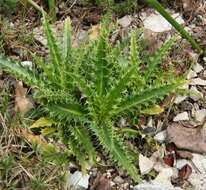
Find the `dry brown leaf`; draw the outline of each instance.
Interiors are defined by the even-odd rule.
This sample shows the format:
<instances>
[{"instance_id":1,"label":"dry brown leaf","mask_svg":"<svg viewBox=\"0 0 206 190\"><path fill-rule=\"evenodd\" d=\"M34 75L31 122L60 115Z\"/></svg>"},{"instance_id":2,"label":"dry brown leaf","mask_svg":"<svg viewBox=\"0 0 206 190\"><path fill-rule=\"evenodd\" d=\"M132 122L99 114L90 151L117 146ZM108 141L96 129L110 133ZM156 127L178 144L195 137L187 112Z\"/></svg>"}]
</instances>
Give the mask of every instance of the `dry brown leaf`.
<instances>
[{"instance_id":1,"label":"dry brown leaf","mask_svg":"<svg viewBox=\"0 0 206 190\"><path fill-rule=\"evenodd\" d=\"M20 113L24 115L25 114L31 109L34 107L31 101L27 96L27 88L25 88L23 87L23 83L20 81L16 81L16 89L15 94L16 92L15 103L15 110L20 112Z\"/></svg>"},{"instance_id":2,"label":"dry brown leaf","mask_svg":"<svg viewBox=\"0 0 206 190\"><path fill-rule=\"evenodd\" d=\"M206 153L206 133L205 128L200 126L193 128L187 128L180 124L174 124L167 127L167 137L169 141L174 143L179 149L183 149L203 154Z\"/></svg>"},{"instance_id":3,"label":"dry brown leaf","mask_svg":"<svg viewBox=\"0 0 206 190\"><path fill-rule=\"evenodd\" d=\"M179 172L179 177L184 180L188 179L192 172L192 170L191 165L190 167L187 163Z\"/></svg>"}]
</instances>

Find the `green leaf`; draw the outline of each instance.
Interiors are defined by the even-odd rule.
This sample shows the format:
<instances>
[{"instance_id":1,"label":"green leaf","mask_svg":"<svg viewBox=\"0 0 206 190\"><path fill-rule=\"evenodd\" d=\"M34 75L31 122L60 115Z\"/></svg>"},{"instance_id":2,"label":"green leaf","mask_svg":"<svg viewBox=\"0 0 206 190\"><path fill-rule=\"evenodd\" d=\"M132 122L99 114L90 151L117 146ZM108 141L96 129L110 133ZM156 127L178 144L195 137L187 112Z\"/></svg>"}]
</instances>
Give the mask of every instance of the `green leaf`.
<instances>
[{"instance_id":1,"label":"green leaf","mask_svg":"<svg viewBox=\"0 0 206 190\"><path fill-rule=\"evenodd\" d=\"M67 115L68 113L68 115L71 114L79 116L84 116L85 114L85 112L84 107L79 104L68 104L64 105L59 104L55 105L50 105L47 107L53 111L59 112L59 114Z\"/></svg>"},{"instance_id":2,"label":"green leaf","mask_svg":"<svg viewBox=\"0 0 206 190\"><path fill-rule=\"evenodd\" d=\"M118 83L108 94L106 98L107 110L107 112L111 111L112 107L119 101L117 101L121 96L121 92L125 90L126 85L129 83L132 76L133 75L135 74L137 70L137 66L135 65L136 66L132 66L126 74L120 79Z\"/></svg>"},{"instance_id":3,"label":"green leaf","mask_svg":"<svg viewBox=\"0 0 206 190\"><path fill-rule=\"evenodd\" d=\"M121 103L117 109L113 111L113 114L116 114L122 112L138 105L153 99L154 98L158 98L167 94L182 86L186 83L185 80L180 80L182 81L177 81L176 83L168 84L160 87L148 89L141 92L135 95L132 95L126 98L126 100Z\"/></svg>"},{"instance_id":4,"label":"green leaf","mask_svg":"<svg viewBox=\"0 0 206 190\"><path fill-rule=\"evenodd\" d=\"M43 11L42 10L43 18L43 25L44 31L47 41L48 47L50 51L50 53L52 60L52 61L54 68L56 77L57 75L60 79L60 85L63 89L65 86L64 75L63 69L61 63L62 65L62 59L59 48L56 43L56 41L52 33L52 31L50 27L48 22L46 13Z\"/></svg>"},{"instance_id":5,"label":"green leaf","mask_svg":"<svg viewBox=\"0 0 206 190\"><path fill-rule=\"evenodd\" d=\"M99 96L104 96L106 93L108 85L110 69L109 62L108 64L107 58L108 44L109 46L108 39L108 33L105 24L102 24L101 27L101 31L97 46L97 51L95 63L96 68L95 69L95 85L96 91Z\"/></svg>"},{"instance_id":6,"label":"green leaf","mask_svg":"<svg viewBox=\"0 0 206 190\"><path fill-rule=\"evenodd\" d=\"M107 120L101 125L103 126L100 126L95 122L90 125L90 127L98 138L101 144L105 150L106 151L108 152L111 158L117 162L119 166L120 166L128 172L136 182L141 183L142 181L140 177L137 172L136 168L131 162L124 148L123 143L123 142L118 141L121 139L116 138L117 136L114 131L113 129L112 122Z\"/></svg>"},{"instance_id":7,"label":"green leaf","mask_svg":"<svg viewBox=\"0 0 206 190\"><path fill-rule=\"evenodd\" d=\"M162 113L164 110L164 108L163 108L158 105L155 105L151 107L140 111L141 113L151 115L156 115Z\"/></svg>"},{"instance_id":8,"label":"green leaf","mask_svg":"<svg viewBox=\"0 0 206 190\"><path fill-rule=\"evenodd\" d=\"M48 127L51 127L53 123L54 125L55 123L55 122L44 117L43 117L39 119L33 123L30 127L31 128Z\"/></svg>"},{"instance_id":9,"label":"green leaf","mask_svg":"<svg viewBox=\"0 0 206 190\"><path fill-rule=\"evenodd\" d=\"M42 76L34 70L32 70L28 67L27 66L23 66L20 62L13 62L12 60L4 58L0 56L0 68L4 68L3 69L11 74L13 74L17 79L21 80L25 83L33 87L36 87L43 88L46 86L46 82L43 82Z\"/></svg>"},{"instance_id":10,"label":"green leaf","mask_svg":"<svg viewBox=\"0 0 206 190\"><path fill-rule=\"evenodd\" d=\"M67 17L65 21L64 27L63 40L63 52L64 64L69 64L70 59L72 52L72 44L71 29L71 22L69 17Z\"/></svg>"},{"instance_id":11,"label":"green leaf","mask_svg":"<svg viewBox=\"0 0 206 190\"><path fill-rule=\"evenodd\" d=\"M177 39L179 37L175 36L174 36L165 43L164 44L157 52L156 51L154 56L149 58L148 61L149 61L144 72L144 77L146 82L147 81L155 74L157 73L155 72L159 67L156 66L159 64L160 64L161 59L165 57L167 55L168 51Z\"/></svg>"}]
</instances>

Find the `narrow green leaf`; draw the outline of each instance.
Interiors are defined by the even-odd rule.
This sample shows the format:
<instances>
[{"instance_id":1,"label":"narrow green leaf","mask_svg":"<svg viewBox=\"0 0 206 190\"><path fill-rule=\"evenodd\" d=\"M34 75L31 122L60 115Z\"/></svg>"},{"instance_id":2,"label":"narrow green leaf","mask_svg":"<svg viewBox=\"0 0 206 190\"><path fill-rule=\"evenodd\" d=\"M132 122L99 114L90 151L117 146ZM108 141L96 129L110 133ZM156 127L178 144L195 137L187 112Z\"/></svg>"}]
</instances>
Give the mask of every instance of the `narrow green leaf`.
<instances>
[{"instance_id":1,"label":"narrow green leaf","mask_svg":"<svg viewBox=\"0 0 206 190\"><path fill-rule=\"evenodd\" d=\"M126 74L120 79L118 83L108 94L106 98L107 110L107 112L111 111L113 106L119 101L117 101L121 96L122 91L124 91L126 86L130 81L131 77L135 74L137 70L137 66L135 65L136 66L132 66Z\"/></svg>"},{"instance_id":2,"label":"narrow green leaf","mask_svg":"<svg viewBox=\"0 0 206 190\"><path fill-rule=\"evenodd\" d=\"M51 29L48 22L46 13L43 11L42 10L43 18L43 26L45 34L47 40L48 48L49 48L51 57L55 72L55 75L59 77L60 81L60 86L63 88L65 88L65 84L63 71L62 62L62 58L60 54L60 51L57 45Z\"/></svg>"},{"instance_id":3,"label":"narrow green leaf","mask_svg":"<svg viewBox=\"0 0 206 190\"><path fill-rule=\"evenodd\" d=\"M157 98L165 95L173 91L179 87L183 86L185 83L185 81L183 80L176 83L169 84L159 87L145 90L135 95L132 95L127 98L126 99L126 100L121 103L117 109L113 111L113 114L116 114L129 109L139 104L141 104L145 102L154 98Z\"/></svg>"},{"instance_id":4,"label":"narrow green leaf","mask_svg":"<svg viewBox=\"0 0 206 190\"><path fill-rule=\"evenodd\" d=\"M69 17L67 17L65 21L64 27L63 40L63 52L64 64L68 64L70 60L69 59L71 55L72 48L72 44L71 29L71 22Z\"/></svg>"},{"instance_id":5,"label":"narrow green leaf","mask_svg":"<svg viewBox=\"0 0 206 190\"><path fill-rule=\"evenodd\" d=\"M95 87L98 94L98 95L102 96L106 94L106 90L108 86L109 75L110 71L109 64L107 60L108 42L108 33L105 24L102 24L101 26L101 30L99 39L98 41L96 58L95 63L96 67L95 74Z\"/></svg>"},{"instance_id":6,"label":"narrow green leaf","mask_svg":"<svg viewBox=\"0 0 206 190\"><path fill-rule=\"evenodd\" d=\"M56 110L57 112L61 112L63 114L71 114L75 115L84 116L85 114L84 108L79 104L69 104L63 105L59 104L57 105L49 105L48 108L54 110L52 111Z\"/></svg>"},{"instance_id":7,"label":"narrow green leaf","mask_svg":"<svg viewBox=\"0 0 206 190\"><path fill-rule=\"evenodd\" d=\"M167 55L168 51L177 39L179 37L175 36L173 37L166 42L164 44L155 54L154 56L149 58L148 61L149 61L144 72L144 75L145 81L148 81L155 72L156 69L158 69L157 65L160 64L161 59L165 57Z\"/></svg>"},{"instance_id":8,"label":"narrow green leaf","mask_svg":"<svg viewBox=\"0 0 206 190\"><path fill-rule=\"evenodd\" d=\"M33 86L31 87L36 87L43 88L46 86L46 82L43 82L42 76L34 70L29 68L30 67L24 66L19 62L15 62L9 59L4 58L0 56L0 68L2 68L6 71L12 74L20 80L21 80L26 84Z\"/></svg>"}]
</instances>

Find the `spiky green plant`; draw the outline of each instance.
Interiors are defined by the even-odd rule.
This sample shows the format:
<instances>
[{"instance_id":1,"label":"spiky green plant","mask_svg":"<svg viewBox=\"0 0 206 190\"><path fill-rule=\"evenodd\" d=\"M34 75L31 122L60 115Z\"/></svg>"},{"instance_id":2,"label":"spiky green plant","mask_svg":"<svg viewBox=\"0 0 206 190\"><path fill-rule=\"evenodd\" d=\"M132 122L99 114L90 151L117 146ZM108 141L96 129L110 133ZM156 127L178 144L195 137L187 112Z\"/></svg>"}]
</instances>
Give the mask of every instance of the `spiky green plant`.
<instances>
[{"instance_id":1,"label":"spiky green plant","mask_svg":"<svg viewBox=\"0 0 206 190\"><path fill-rule=\"evenodd\" d=\"M98 39L88 44L81 45L76 49L72 47L70 18L65 19L64 33L61 45L56 42L48 23L45 12L43 12L43 23L49 51L49 62L46 62L41 58L34 56L35 63L38 65L40 72L34 69L29 68L13 61L2 57L0 59L0 67L14 75L19 79L24 81L28 85L35 87L36 91L34 97L39 100L48 117L58 123L58 133L62 140L69 148L84 168L85 154L89 160L95 162L95 148L92 141L98 141L106 154L121 167L127 171L135 181L141 182L141 179L134 164L130 158L127 151L126 145L121 135L116 132L115 122L121 114L130 111L138 111L143 107L147 107L184 84L186 82L180 79L165 81L158 65L168 50L174 42L175 38L170 39L152 58L148 59L147 65L144 70L141 69L142 63L139 54L140 49L137 45L136 33L132 34L129 39L113 47L109 42L109 31L108 24L102 24L100 34ZM129 46L129 56L123 53L124 49ZM124 56L124 63L121 61Z\"/></svg>"}]
</instances>

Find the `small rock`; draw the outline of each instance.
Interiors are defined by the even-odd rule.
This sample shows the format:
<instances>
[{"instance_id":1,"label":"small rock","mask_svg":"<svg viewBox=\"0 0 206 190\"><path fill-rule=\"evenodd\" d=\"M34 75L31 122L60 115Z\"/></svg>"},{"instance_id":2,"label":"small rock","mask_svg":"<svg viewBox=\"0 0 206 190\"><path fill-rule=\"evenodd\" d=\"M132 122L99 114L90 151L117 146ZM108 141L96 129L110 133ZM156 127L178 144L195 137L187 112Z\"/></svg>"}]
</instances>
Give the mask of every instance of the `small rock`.
<instances>
[{"instance_id":1,"label":"small rock","mask_svg":"<svg viewBox=\"0 0 206 190\"><path fill-rule=\"evenodd\" d=\"M198 59L199 55L197 53L191 52L189 54L194 61L196 62Z\"/></svg>"},{"instance_id":2,"label":"small rock","mask_svg":"<svg viewBox=\"0 0 206 190\"><path fill-rule=\"evenodd\" d=\"M193 153L192 163L193 161L193 163L200 173L206 173L206 159L205 155L204 155Z\"/></svg>"},{"instance_id":3,"label":"small rock","mask_svg":"<svg viewBox=\"0 0 206 190\"><path fill-rule=\"evenodd\" d=\"M32 62L30 61L25 61L21 62L23 64L21 65L28 66L30 68L32 68Z\"/></svg>"},{"instance_id":4,"label":"small rock","mask_svg":"<svg viewBox=\"0 0 206 190\"><path fill-rule=\"evenodd\" d=\"M153 161L146 157L141 154L139 156L139 166L141 174L143 175L148 173L153 169L154 163Z\"/></svg>"},{"instance_id":5,"label":"small rock","mask_svg":"<svg viewBox=\"0 0 206 190\"><path fill-rule=\"evenodd\" d=\"M151 15L145 18L140 18L143 20L144 28L152 30L154 32L162 32L171 30L172 28L171 24L162 16L158 13L156 12L153 14L149 14ZM172 17L176 19L176 20L179 24L183 24L184 22L184 21L178 13L177 14L173 14Z\"/></svg>"},{"instance_id":6,"label":"small rock","mask_svg":"<svg viewBox=\"0 0 206 190\"><path fill-rule=\"evenodd\" d=\"M206 115L206 109L200 109L202 110L197 110L195 113L195 117L196 121L203 122L204 122Z\"/></svg>"},{"instance_id":7,"label":"small rock","mask_svg":"<svg viewBox=\"0 0 206 190\"><path fill-rule=\"evenodd\" d=\"M203 57L203 60L206 64L206 57Z\"/></svg>"},{"instance_id":8,"label":"small rock","mask_svg":"<svg viewBox=\"0 0 206 190\"><path fill-rule=\"evenodd\" d=\"M177 187L173 187L172 185L168 185L159 183L151 184L153 183L143 183L145 184L140 184L135 186L134 189L135 190L182 190L181 188Z\"/></svg>"},{"instance_id":9,"label":"small rock","mask_svg":"<svg viewBox=\"0 0 206 190\"><path fill-rule=\"evenodd\" d=\"M173 124L168 126L167 129L167 139L169 142L173 142L177 147L177 148L187 150L194 152L201 153L203 154L206 153L206 130L204 127L200 126L193 128L186 127L181 124L177 123L175 123Z\"/></svg>"},{"instance_id":10,"label":"small rock","mask_svg":"<svg viewBox=\"0 0 206 190\"><path fill-rule=\"evenodd\" d=\"M123 177L117 176L112 180L117 184L123 184L124 182L125 181L121 178Z\"/></svg>"},{"instance_id":11,"label":"small rock","mask_svg":"<svg viewBox=\"0 0 206 190\"><path fill-rule=\"evenodd\" d=\"M165 141L166 137L167 137L167 133L166 130L164 130L158 133L154 136L154 140L159 141L157 142L161 142Z\"/></svg>"},{"instance_id":12,"label":"small rock","mask_svg":"<svg viewBox=\"0 0 206 190\"><path fill-rule=\"evenodd\" d=\"M194 93L190 93L190 98L194 100L195 101L200 100L198 99L203 98L203 94L199 91L198 90L195 86L192 86L190 90L194 91Z\"/></svg>"},{"instance_id":13,"label":"small rock","mask_svg":"<svg viewBox=\"0 0 206 190\"><path fill-rule=\"evenodd\" d=\"M82 187L86 189L87 189L89 184L89 180L90 176L88 174L84 175L81 172L77 171L75 173L71 175L67 183L69 187L77 188Z\"/></svg>"},{"instance_id":14,"label":"small rock","mask_svg":"<svg viewBox=\"0 0 206 190\"><path fill-rule=\"evenodd\" d=\"M188 180L193 186L193 190L205 190L206 184L206 173L198 174L200 173L192 173L188 179Z\"/></svg>"},{"instance_id":15,"label":"small rock","mask_svg":"<svg viewBox=\"0 0 206 190\"><path fill-rule=\"evenodd\" d=\"M110 181L110 185L111 187L115 185L116 184L112 181Z\"/></svg>"},{"instance_id":16,"label":"small rock","mask_svg":"<svg viewBox=\"0 0 206 190\"><path fill-rule=\"evenodd\" d=\"M188 73L186 78L189 79L191 79L197 77L197 73L192 70L190 70L189 73Z\"/></svg>"},{"instance_id":17,"label":"small rock","mask_svg":"<svg viewBox=\"0 0 206 190\"><path fill-rule=\"evenodd\" d=\"M173 121L178 122L176 121L180 121L189 120L189 116L187 112L184 112L180 113L173 118Z\"/></svg>"},{"instance_id":18,"label":"small rock","mask_svg":"<svg viewBox=\"0 0 206 190\"><path fill-rule=\"evenodd\" d=\"M194 78L196 79L191 79L191 80L190 84L193 85L197 85L206 86L206 80L205 80L198 78Z\"/></svg>"},{"instance_id":19,"label":"small rock","mask_svg":"<svg viewBox=\"0 0 206 190\"><path fill-rule=\"evenodd\" d=\"M188 96L177 96L174 101L175 104L178 104L185 100L187 97Z\"/></svg>"},{"instance_id":20,"label":"small rock","mask_svg":"<svg viewBox=\"0 0 206 190\"><path fill-rule=\"evenodd\" d=\"M198 63L196 63L193 68L193 70L197 73L201 72L204 68L202 67L203 66Z\"/></svg>"},{"instance_id":21,"label":"small rock","mask_svg":"<svg viewBox=\"0 0 206 190\"><path fill-rule=\"evenodd\" d=\"M153 181L153 182L158 183L171 185L171 178L173 177L177 178L178 177L178 173L177 169L173 168L165 168L161 170L161 171Z\"/></svg>"},{"instance_id":22,"label":"small rock","mask_svg":"<svg viewBox=\"0 0 206 190\"><path fill-rule=\"evenodd\" d=\"M129 185L129 183L124 183L123 186L124 189L128 189Z\"/></svg>"},{"instance_id":23,"label":"small rock","mask_svg":"<svg viewBox=\"0 0 206 190\"><path fill-rule=\"evenodd\" d=\"M128 27L131 23L132 21L132 17L128 15L126 16L125 16L118 20L118 23L124 27Z\"/></svg>"}]
</instances>

